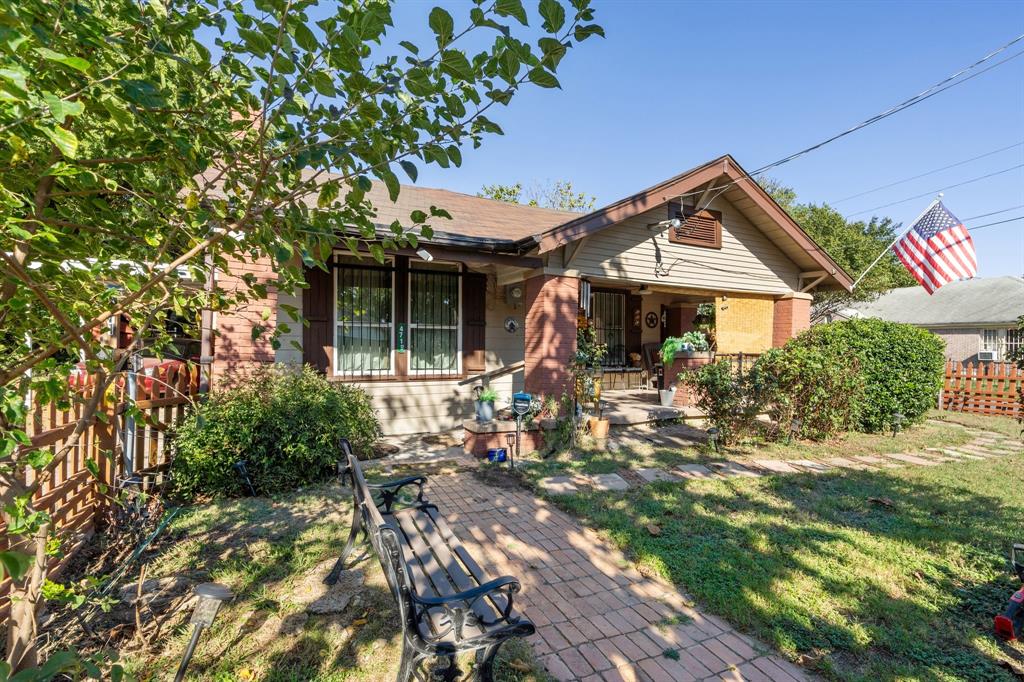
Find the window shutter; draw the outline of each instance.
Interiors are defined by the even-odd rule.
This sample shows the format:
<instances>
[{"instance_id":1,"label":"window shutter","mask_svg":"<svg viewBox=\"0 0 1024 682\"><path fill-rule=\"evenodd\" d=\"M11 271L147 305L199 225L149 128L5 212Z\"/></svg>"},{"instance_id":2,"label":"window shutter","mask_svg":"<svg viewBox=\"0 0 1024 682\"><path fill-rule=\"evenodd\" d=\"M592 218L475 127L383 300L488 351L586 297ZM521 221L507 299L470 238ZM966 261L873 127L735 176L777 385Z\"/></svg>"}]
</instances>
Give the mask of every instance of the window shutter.
<instances>
[{"instance_id":1,"label":"window shutter","mask_svg":"<svg viewBox=\"0 0 1024 682\"><path fill-rule=\"evenodd\" d=\"M462 344L463 370L466 374L485 372L486 368L485 346L487 275L478 273L466 273L463 277L462 287L463 315L463 340Z\"/></svg>"},{"instance_id":2,"label":"window shutter","mask_svg":"<svg viewBox=\"0 0 1024 682\"><path fill-rule=\"evenodd\" d=\"M303 315L308 323L303 329L303 363L311 365L321 372L330 373L334 346L333 336L333 268L326 272L318 268L305 268L305 280L309 287L303 290Z\"/></svg>"},{"instance_id":3,"label":"window shutter","mask_svg":"<svg viewBox=\"0 0 1024 682\"><path fill-rule=\"evenodd\" d=\"M626 354L635 352L640 353L642 348L643 316L643 296L632 294L627 297L627 316L626 325L627 329L626 338ZM625 361L629 364L628 356Z\"/></svg>"},{"instance_id":4,"label":"window shutter","mask_svg":"<svg viewBox=\"0 0 1024 682\"><path fill-rule=\"evenodd\" d=\"M722 212L705 209L697 211L696 207L682 206L677 202L669 202L669 219L678 218L683 219L683 224L677 228L669 228L669 243L674 243L713 248L721 248L721 226Z\"/></svg>"}]
</instances>

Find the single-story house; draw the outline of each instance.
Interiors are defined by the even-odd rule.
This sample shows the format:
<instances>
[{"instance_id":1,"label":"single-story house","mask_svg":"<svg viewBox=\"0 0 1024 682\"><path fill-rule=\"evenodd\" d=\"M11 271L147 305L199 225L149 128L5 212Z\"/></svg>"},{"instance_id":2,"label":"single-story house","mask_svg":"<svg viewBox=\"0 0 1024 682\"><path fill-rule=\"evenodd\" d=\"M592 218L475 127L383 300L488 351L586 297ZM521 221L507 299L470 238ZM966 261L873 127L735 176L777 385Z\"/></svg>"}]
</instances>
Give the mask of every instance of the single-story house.
<instances>
[{"instance_id":1,"label":"single-story house","mask_svg":"<svg viewBox=\"0 0 1024 682\"><path fill-rule=\"evenodd\" d=\"M433 432L455 428L473 415L473 388L487 383L506 400L516 391L558 397L567 389L567 363L574 354L579 317L586 314L609 349L605 377L629 370L644 349L691 328L699 305L713 306L718 353L757 353L778 345L808 327L812 292L819 288L850 288L852 280L728 154L587 214L516 205L439 189L405 186L394 204L380 182L369 193L383 232L394 219L407 220L411 211L437 206L451 213L451 220L435 220L433 238L421 240L417 249L390 251L383 265L338 249L329 271L307 270L308 289L294 293L271 291L260 304L274 311L269 322L288 323L291 332L276 351L265 337L253 340L250 331L258 315L222 311L215 316L214 376L258 362L309 363L337 381L358 383L371 394L387 434ZM272 284L275 276L266 262L243 263L218 276L220 286L229 286L247 271ZM286 308L301 310L309 325L295 324Z\"/></svg>"},{"instance_id":2,"label":"single-story house","mask_svg":"<svg viewBox=\"0 0 1024 682\"><path fill-rule=\"evenodd\" d=\"M871 301L855 305L844 312L844 316L875 318L912 324L932 331L945 341L947 359L959 362L985 362L1005 360L1010 352L1024 346L1024 333L1017 328L1017 319L1024 314L1024 278L1011 275L950 282L930 295L920 286L895 289Z\"/></svg>"}]
</instances>

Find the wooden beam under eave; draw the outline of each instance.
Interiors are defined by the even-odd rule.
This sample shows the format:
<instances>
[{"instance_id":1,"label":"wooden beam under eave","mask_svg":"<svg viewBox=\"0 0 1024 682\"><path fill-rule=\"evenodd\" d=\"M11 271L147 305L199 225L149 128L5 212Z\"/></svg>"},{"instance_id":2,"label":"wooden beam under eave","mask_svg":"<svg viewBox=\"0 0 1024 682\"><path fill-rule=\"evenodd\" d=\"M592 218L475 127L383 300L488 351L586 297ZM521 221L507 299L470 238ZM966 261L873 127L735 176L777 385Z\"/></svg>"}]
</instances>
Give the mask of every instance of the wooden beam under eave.
<instances>
[{"instance_id":1,"label":"wooden beam under eave","mask_svg":"<svg viewBox=\"0 0 1024 682\"><path fill-rule=\"evenodd\" d=\"M800 290L801 293L805 293L817 286L817 285L828 277L828 273L822 272L819 276L808 284L804 285ZM801 274L801 282L803 278Z\"/></svg>"},{"instance_id":2,"label":"wooden beam under eave","mask_svg":"<svg viewBox=\"0 0 1024 682\"><path fill-rule=\"evenodd\" d=\"M565 254L563 257L563 268L569 268L578 256L589 239L589 235L565 245Z\"/></svg>"},{"instance_id":3,"label":"wooden beam under eave","mask_svg":"<svg viewBox=\"0 0 1024 682\"><path fill-rule=\"evenodd\" d=\"M697 208L702 209L707 207L706 201L711 191L716 187L718 179L716 178L711 181L706 187L699 199L694 205Z\"/></svg>"}]
</instances>

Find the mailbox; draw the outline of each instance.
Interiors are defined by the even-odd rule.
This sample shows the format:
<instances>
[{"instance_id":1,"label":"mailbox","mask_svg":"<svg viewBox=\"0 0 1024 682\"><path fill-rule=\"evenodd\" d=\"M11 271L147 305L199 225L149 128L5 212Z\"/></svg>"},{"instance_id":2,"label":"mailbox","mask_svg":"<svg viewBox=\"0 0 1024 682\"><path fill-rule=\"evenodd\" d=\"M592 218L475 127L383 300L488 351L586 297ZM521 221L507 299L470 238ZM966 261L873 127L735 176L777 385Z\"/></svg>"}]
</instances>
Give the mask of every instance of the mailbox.
<instances>
[{"instance_id":1,"label":"mailbox","mask_svg":"<svg viewBox=\"0 0 1024 682\"><path fill-rule=\"evenodd\" d=\"M512 411L516 416L521 417L526 415L530 412L532 403L532 398L531 394L522 392L513 393L511 407Z\"/></svg>"}]
</instances>

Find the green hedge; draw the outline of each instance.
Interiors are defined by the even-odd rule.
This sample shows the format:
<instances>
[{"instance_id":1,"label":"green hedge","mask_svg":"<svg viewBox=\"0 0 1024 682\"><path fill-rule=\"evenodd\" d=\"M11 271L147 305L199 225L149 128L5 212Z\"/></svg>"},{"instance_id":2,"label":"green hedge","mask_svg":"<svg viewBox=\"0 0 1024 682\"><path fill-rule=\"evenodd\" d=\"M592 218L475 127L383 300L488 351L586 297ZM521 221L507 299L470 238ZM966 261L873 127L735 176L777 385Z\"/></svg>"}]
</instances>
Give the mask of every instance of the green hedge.
<instances>
[{"instance_id":1,"label":"green hedge","mask_svg":"<svg viewBox=\"0 0 1024 682\"><path fill-rule=\"evenodd\" d=\"M928 409L935 405L942 382L945 346L943 341L933 333L912 325L872 319L857 319L814 326L789 343L797 347L814 348L856 359L865 382L864 392L856 411L856 425L861 431L874 432L890 427L894 412L903 413L907 423L921 420Z\"/></svg>"},{"instance_id":2,"label":"green hedge","mask_svg":"<svg viewBox=\"0 0 1024 682\"><path fill-rule=\"evenodd\" d=\"M236 387L216 392L188 416L173 432L172 486L175 493L187 499L200 495L235 496L246 492L232 465L241 460L245 460L258 493L265 494L293 489L329 476L338 458L338 439L343 436L349 438L358 454L367 453L382 431L367 394L356 386L332 383L308 366L301 369L268 364Z\"/></svg>"}]
</instances>

